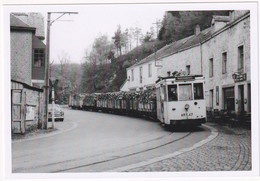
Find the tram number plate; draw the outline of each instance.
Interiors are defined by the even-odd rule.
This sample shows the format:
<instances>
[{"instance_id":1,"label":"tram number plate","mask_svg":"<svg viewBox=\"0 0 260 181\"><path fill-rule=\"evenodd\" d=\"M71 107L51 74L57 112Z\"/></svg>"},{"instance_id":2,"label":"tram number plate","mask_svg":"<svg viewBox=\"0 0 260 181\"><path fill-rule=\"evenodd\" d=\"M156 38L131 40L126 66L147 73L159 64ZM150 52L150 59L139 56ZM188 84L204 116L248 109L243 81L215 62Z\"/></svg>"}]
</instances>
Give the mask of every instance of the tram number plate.
<instances>
[{"instance_id":1,"label":"tram number plate","mask_svg":"<svg viewBox=\"0 0 260 181\"><path fill-rule=\"evenodd\" d=\"M193 113L182 113L181 115L182 117L185 116L193 116Z\"/></svg>"}]
</instances>

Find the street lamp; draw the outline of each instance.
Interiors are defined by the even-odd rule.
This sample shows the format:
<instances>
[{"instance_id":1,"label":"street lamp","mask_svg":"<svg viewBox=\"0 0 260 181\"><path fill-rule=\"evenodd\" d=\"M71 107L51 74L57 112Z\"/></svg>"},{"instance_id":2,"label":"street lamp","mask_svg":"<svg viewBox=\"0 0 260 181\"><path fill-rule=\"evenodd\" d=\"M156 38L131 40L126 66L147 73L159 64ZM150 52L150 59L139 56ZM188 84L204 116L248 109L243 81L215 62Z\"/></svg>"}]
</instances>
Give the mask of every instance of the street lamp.
<instances>
[{"instance_id":1,"label":"street lamp","mask_svg":"<svg viewBox=\"0 0 260 181\"><path fill-rule=\"evenodd\" d=\"M46 125L45 123L45 128L48 129L48 112L49 94L49 61L50 43L50 26L57 20L66 14L78 14L78 12L48 12L47 27L47 31L46 46L46 50L45 55L46 53L45 60L46 64L45 65L45 84L44 88L45 94L45 109L44 118ZM54 20L51 21L51 14L55 14L53 13L58 14L62 14L59 17Z\"/></svg>"}]
</instances>

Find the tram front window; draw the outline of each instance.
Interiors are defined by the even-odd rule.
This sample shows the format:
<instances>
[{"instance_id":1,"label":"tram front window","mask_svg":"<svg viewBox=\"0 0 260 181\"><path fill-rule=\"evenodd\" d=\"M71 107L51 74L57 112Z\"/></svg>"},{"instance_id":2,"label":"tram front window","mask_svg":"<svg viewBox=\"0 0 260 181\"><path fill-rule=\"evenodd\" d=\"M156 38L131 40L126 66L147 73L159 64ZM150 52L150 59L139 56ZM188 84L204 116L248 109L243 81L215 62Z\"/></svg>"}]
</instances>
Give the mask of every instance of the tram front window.
<instances>
[{"instance_id":1,"label":"tram front window","mask_svg":"<svg viewBox=\"0 0 260 181\"><path fill-rule=\"evenodd\" d=\"M179 87L179 100L182 101L192 100L192 85L190 84L180 84Z\"/></svg>"},{"instance_id":2,"label":"tram front window","mask_svg":"<svg viewBox=\"0 0 260 181\"><path fill-rule=\"evenodd\" d=\"M168 101L177 101L178 100L177 97L177 85L168 85Z\"/></svg>"},{"instance_id":3,"label":"tram front window","mask_svg":"<svg viewBox=\"0 0 260 181\"><path fill-rule=\"evenodd\" d=\"M201 83L194 83L194 98L195 100L202 99L203 99L203 84Z\"/></svg>"}]
</instances>

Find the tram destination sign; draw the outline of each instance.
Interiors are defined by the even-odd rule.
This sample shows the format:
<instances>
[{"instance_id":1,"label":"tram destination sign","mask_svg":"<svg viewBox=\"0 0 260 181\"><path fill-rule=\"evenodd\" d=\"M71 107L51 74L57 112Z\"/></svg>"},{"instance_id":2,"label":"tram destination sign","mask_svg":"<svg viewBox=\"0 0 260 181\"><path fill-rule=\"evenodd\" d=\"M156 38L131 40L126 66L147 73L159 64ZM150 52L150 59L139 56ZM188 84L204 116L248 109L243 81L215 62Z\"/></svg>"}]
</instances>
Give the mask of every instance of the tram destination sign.
<instances>
[{"instance_id":1,"label":"tram destination sign","mask_svg":"<svg viewBox=\"0 0 260 181\"><path fill-rule=\"evenodd\" d=\"M175 78L177 79L175 80L183 80L181 81L186 80L194 80L195 78L195 76L179 76Z\"/></svg>"}]
</instances>

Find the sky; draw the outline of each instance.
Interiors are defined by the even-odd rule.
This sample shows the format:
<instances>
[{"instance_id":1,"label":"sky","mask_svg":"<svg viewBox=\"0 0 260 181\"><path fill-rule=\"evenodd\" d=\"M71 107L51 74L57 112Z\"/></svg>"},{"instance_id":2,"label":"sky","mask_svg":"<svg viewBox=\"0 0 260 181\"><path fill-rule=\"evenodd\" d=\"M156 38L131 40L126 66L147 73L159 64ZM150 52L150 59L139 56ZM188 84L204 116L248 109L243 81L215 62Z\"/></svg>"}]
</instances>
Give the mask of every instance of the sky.
<instances>
[{"instance_id":1,"label":"sky","mask_svg":"<svg viewBox=\"0 0 260 181\"><path fill-rule=\"evenodd\" d=\"M140 27L143 33L149 31L151 26L156 27L154 23L158 20L163 18L164 12L169 9L165 6L158 8L153 6L129 5L94 5L90 6L81 6L74 8L68 10L77 12L79 14L65 15L59 20L73 20L71 21L60 21L54 22L51 28L51 59L57 59L57 56L61 56L65 52L70 57L72 62L80 62L84 56L86 50L91 51L91 47L95 39L101 35L107 35L110 41L113 36L119 24L123 32L126 28L135 27ZM53 14L53 17L58 15Z\"/></svg>"},{"instance_id":2,"label":"sky","mask_svg":"<svg viewBox=\"0 0 260 181\"><path fill-rule=\"evenodd\" d=\"M79 14L65 15L51 25L50 48L50 62L54 61L55 63L59 63L59 59L65 56L69 57L71 63L81 63L84 61L85 51L91 52L91 47L95 39L96 38L102 35L107 35L110 41L113 36L119 24L123 32L126 28L137 27L141 28L144 35L153 26L156 31L156 25L154 23L158 20L162 20L166 11L191 10L217 10L241 8L238 3L237 7L232 4L225 4L224 6L220 3L213 6L212 4L202 3L186 4L177 3L151 4L86 4L78 5L74 4L68 5L21 5L5 6L4 11L5 17L9 17L9 12L39 12L44 16L45 28L45 33L46 35L47 12L77 12ZM52 14L51 20L55 19L60 15L56 14Z\"/></svg>"},{"instance_id":3,"label":"sky","mask_svg":"<svg viewBox=\"0 0 260 181\"><path fill-rule=\"evenodd\" d=\"M107 35L110 41L118 27L119 24L123 32L126 28L137 27L141 28L144 35L153 26L156 32L156 25L154 23L158 20L162 20L164 15L165 11L175 10L167 4L111 4L92 5L48 5L50 6L43 5L31 6L27 5L21 6L13 6L7 10L10 12L40 12L44 17L45 25L44 29L46 35L47 12L78 12L78 14L65 15L53 23L50 30L50 62L58 63L60 58L64 56L69 57L71 63L79 63L83 62L86 50L91 51L91 47L95 39L101 35ZM51 20L55 19L61 14L52 14Z\"/></svg>"}]
</instances>

